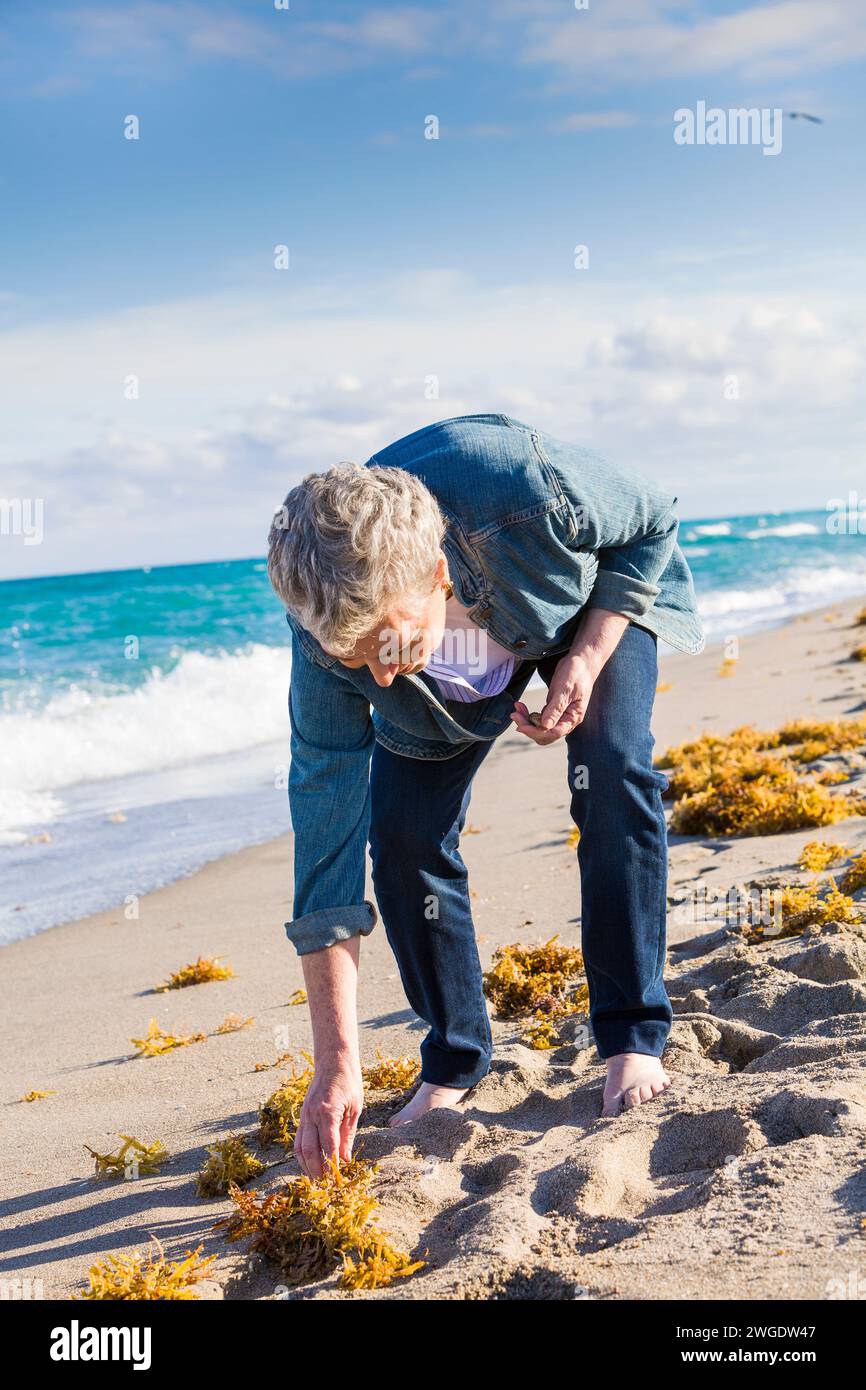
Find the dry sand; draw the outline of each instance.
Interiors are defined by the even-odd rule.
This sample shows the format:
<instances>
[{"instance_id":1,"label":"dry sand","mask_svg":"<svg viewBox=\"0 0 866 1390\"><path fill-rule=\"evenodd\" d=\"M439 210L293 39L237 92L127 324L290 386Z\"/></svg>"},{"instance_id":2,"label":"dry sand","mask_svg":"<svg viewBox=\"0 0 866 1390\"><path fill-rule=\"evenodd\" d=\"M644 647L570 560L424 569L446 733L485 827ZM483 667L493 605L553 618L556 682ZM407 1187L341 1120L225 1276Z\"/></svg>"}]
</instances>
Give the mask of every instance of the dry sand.
<instances>
[{"instance_id":1,"label":"dry sand","mask_svg":"<svg viewBox=\"0 0 866 1390\"><path fill-rule=\"evenodd\" d=\"M598 1119L603 1070L594 1051L573 1043L543 1054L521 1044L515 1024L495 1023L495 1066L460 1112L439 1112L396 1132L366 1115L359 1135L366 1156L380 1160L381 1225L408 1249L427 1251L428 1268L407 1282L375 1294L342 1294L333 1278L291 1293L292 1298L824 1298L843 1283L866 1289L866 982L866 934L861 927L828 927L820 934L748 947L741 937L671 911L668 981L677 1015L666 1060L675 1082L665 1097L616 1119ZM41 1280L44 1298L68 1298L97 1257L144 1247L153 1235L175 1256L198 1244L218 1257L206 1295L230 1298L277 1298L278 1275L211 1229L230 1203L196 1198L193 1181L208 1141L255 1129L258 1105L276 1087L280 1071L254 1072L254 1064L309 1045L309 1011L285 1003L302 981L299 961L281 932L290 899L290 836L227 858L141 901L138 921L112 910L4 948L2 1161L4 1234L0 1279ZM509 732L478 775L463 853L469 863L482 959L511 941L579 940L578 870L565 842L569 830L564 749L537 749ZM744 640L735 675L722 679L719 649L664 662L656 723L659 746L747 722L771 728L789 716L847 717L866 709L866 668L846 660L858 636L852 624L861 599ZM794 866L801 845L817 836L866 848L866 819L852 819L828 830L734 840L677 839L671 845L671 899L701 882L719 893L738 883L804 880ZM363 1059L415 1050L424 1028L408 1009L381 927L363 946L360 1009ZM174 1157L161 1176L94 1183L84 1143L106 1152L120 1132L163 1141ZM151 1060L127 1060L152 1015L172 1031L213 1031L228 1013L255 1017L252 1026ZM150 994L153 985L200 953L229 957L237 978L170 994ZM291 1160L268 1174L261 1190L296 1171ZM866 782L866 757L846 755L859 784ZM33 1087L57 1093L30 1105L16 1099Z\"/></svg>"}]
</instances>

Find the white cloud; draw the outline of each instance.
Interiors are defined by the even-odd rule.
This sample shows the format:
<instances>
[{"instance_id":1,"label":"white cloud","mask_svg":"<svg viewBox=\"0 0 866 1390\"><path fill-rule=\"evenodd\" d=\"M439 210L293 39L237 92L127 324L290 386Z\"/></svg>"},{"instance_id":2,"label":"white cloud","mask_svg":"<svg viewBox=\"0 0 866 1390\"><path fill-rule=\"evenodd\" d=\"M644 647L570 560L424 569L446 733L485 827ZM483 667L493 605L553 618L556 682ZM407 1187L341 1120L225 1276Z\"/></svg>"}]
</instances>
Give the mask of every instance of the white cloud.
<instances>
[{"instance_id":1,"label":"white cloud","mask_svg":"<svg viewBox=\"0 0 866 1390\"><path fill-rule=\"evenodd\" d=\"M526 61L550 65L571 75L581 75L599 84L612 81L640 83L670 76L698 77L733 71L755 79L777 78L852 61L866 54L866 9L859 0L783 0L779 3L742 5L737 13L721 15L700 11L696 5L673 8L666 0L638 0L613 6L597 6L553 20L547 12L529 21Z\"/></svg>"},{"instance_id":2,"label":"white cloud","mask_svg":"<svg viewBox=\"0 0 866 1390\"><path fill-rule=\"evenodd\" d=\"M8 563L29 573L262 552L268 516L294 480L342 459L364 459L388 442L438 417L500 409L653 475L679 494L686 514L742 510L745 470L751 505L788 507L816 503L862 480L862 401L866 384L866 338L862 299L850 293L704 294L649 294L637 284L593 285L587 279L566 295L561 283L486 287L445 269L372 285L367 302L320 312L320 295L296 293L291 318L267 299L225 297L128 311L89 322L57 322L0 336L9 409L4 420L4 494L46 498L46 541L42 547L4 547ZM129 370L140 375L140 400L124 401L121 382ZM738 399L725 399L725 384L735 376ZM424 393L438 377L438 400Z\"/></svg>"},{"instance_id":3,"label":"white cloud","mask_svg":"<svg viewBox=\"0 0 866 1390\"><path fill-rule=\"evenodd\" d=\"M308 78L323 72L344 70L382 59L412 59L431 50L444 21L440 13L417 6L372 7L359 13L351 11L349 20L309 18L267 5L243 16L225 4L167 3L163 0L140 0L133 6L82 5L58 14L59 24L71 43L70 59L79 63L110 64L116 70L169 78L179 76L190 62L230 59L261 66L287 78Z\"/></svg>"},{"instance_id":4,"label":"white cloud","mask_svg":"<svg viewBox=\"0 0 866 1390\"><path fill-rule=\"evenodd\" d=\"M636 123L636 117L631 113L619 110L577 113L566 116L553 123L553 128L564 131L583 131L601 129L615 129L627 127Z\"/></svg>"},{"instance_id":5,"label":"white cloud","mask_svg":"<svg viewBox=\"0 0 866 1390\"><path fill-rule=\"evenodd\" d=\"M615 4L594 4L585 12L548 0L503 0L481 7L450 0L446 3L336 8L325 19L265 6L240 14L230 4L204 4L199 0L139 0L134 6L82 5L56 13L56 21L71 43L66 65L110 65L114 70L167 78L180 78L191 63L228 59L258 65L286 78L301 79L381 62L406 65L403 76L436 75L452 57L470 56L478 63L541 65L564 77L579 76L594 86L647 83L672 76L694 77L728 73L763 81L848 63L866 54L866 9L860 0L793 0L741 5L736 13L718 14L697 4L672 4L670 0L620 0ZM47 73L35 84L46 94L57 75Z\"/></svg>"}]
</instances>

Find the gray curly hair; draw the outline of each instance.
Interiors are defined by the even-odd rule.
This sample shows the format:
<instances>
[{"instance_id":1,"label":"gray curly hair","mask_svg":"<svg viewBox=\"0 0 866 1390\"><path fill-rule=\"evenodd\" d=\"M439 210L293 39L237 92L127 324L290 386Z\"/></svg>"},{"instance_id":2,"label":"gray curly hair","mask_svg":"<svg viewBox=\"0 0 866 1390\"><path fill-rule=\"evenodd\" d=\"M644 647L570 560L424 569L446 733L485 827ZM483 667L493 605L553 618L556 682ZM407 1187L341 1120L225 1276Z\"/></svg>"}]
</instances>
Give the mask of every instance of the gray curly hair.
<instances>
[{"instance_id":1,"label":"gray curly hair","mask_svg":"<svg viewBox=\"0 0 866 1390\"><path fill-rule=\"evenodd\" d=\"M400 468L341 463L320 474L311 474L290 491L272 523L269 535L268 574L274 589L293 616L334 654L346 657L395 602L420 600L432 591L446 523L435 497L418 478Z\"/></svg>"}]
</instances>

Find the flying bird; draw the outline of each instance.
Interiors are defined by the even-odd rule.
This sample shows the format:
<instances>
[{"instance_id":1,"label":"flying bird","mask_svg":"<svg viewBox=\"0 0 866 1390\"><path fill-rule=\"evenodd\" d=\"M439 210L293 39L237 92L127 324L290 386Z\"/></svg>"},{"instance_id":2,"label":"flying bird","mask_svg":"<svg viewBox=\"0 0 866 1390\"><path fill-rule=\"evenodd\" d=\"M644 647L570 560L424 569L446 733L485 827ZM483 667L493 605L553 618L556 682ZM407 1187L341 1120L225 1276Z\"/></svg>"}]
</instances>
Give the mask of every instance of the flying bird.
<instances>
[{"instance_id":1,"label":"flying bird","mask_svg":"<svg viewBox=\"0 0 866 1390\"><path fill-rule=\"evenodd\" d=\"M805 112L797 111L793 111L785 113L792 119L797 119L802 118L814 123L820 124L824 123L823 119Z\"/></svg>"}]
</instances>

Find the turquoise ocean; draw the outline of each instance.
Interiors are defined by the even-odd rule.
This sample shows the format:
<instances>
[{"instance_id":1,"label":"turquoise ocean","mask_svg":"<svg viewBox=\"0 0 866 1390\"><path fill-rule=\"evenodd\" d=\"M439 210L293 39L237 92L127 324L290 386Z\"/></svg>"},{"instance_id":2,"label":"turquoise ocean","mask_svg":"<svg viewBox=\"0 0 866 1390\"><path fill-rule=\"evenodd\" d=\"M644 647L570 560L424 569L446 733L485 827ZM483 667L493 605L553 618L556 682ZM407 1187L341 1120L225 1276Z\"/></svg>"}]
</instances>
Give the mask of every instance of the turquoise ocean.
<instances>
[{"instance_id":1,"label":"turquoise ocean","mask_svg":"<svg viewBox=\"0 0 866 1390\"><path fill-rule=\"evenodd\" d=\"M124 902L186 874L213 858L274 836L289 828L285 779L288 748L286 697L290 673L288 627L269 585L262 559L4 581L0 590L0 943ZM708 642L774 625L796 614L866 591L866 534L832 534L823 511L683 521L680 539L693 571Z\"/></svg>"}]
</instances>

